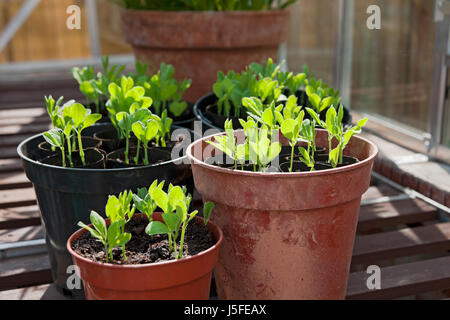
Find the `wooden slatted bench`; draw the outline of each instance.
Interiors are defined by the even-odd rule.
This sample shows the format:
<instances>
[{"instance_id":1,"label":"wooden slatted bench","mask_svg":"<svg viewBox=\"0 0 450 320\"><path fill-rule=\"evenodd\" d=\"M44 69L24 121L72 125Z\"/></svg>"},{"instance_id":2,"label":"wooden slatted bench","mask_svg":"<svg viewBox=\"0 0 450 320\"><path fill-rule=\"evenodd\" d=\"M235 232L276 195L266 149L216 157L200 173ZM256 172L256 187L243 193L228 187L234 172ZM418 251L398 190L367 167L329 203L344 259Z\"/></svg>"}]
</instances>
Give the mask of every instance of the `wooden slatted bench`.
<instances>
[{"instance_id":1,"label":"wooden slatted bench","mask_svg":"<svg viewBox=\"0 0 450 320\"><path fill-rule=\"evenodd\" d=\"M409 297L420 298L429 297L428 292L436 293L430 297L448 298L450 286L450 223L443 221L434 207L419 199L412 198L383 183L375 181L368 191L364 194L361 207L347 294L347 299L391 299ZM27 93L16 89L4 96L4 92L9 89L0 87L0 244L34 243L41 250L32 250L27 254L5 258L5 253L0 250L0 299L68 299L56 291L52 283L48 257L40 242L44 235L42 228L33 188L23 172L16 150L17 145L24 139L48 128L49 124L42 97L46 94L58 95L49 88L53 85L68 98L77 97L76 86L72 81L61 84L51 83L44 85L35 85L28 99ZM365 269L370 265L378 265L381 269L381 289L369 290L366 284L369 275Z\"/></svg>"}]
</instances>

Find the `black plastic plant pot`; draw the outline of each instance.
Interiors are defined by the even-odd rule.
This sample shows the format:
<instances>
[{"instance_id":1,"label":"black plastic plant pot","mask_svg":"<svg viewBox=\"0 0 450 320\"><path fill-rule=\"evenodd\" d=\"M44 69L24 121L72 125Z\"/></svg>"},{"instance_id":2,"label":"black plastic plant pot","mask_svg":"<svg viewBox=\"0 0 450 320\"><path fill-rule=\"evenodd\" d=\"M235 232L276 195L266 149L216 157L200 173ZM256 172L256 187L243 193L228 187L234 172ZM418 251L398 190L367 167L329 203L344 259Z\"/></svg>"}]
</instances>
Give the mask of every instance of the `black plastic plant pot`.
<instances>
[{"instance_id":1,"label":"black plastic plant pot","mask_svg":"<svg viewBox=\"0 0 450 320\"><path fill-rule=\"evenodd\" d=\"M192 183L192 174L190 166L185 155L185 151L190 141L194 141L194 132L184 128L173 128L181 131L176 131L177 135L184 135L186 139L179 150L173 150L172 154L176 154L179 156L172 156L170 160L152 165L126 168L104 169L64 168L59 166L44 164L37 161L34 155L39 144L45 140L41 134L31 137L21 143L18 147L18 153L22 159L24 169L29 180L33 183L41 214L41 218L46 231L46 240L52 271L52 275L57 288L62 292L75 298L83 297L82 290L71 290L67 285L68 277L73 274L68 272L68 267L73 264L71 256L66 250L66 243L71 234L80 228L76 225L80 221L90 223L89 216L92 209L104 216L105 206L109 195L117 194L125 190L135 190L140 187L148 187L155 179L166 181L167 186L169 182L179 185L184 185ZM89 128L92 134L94 129Z\"/></svg>"}]
</instances>

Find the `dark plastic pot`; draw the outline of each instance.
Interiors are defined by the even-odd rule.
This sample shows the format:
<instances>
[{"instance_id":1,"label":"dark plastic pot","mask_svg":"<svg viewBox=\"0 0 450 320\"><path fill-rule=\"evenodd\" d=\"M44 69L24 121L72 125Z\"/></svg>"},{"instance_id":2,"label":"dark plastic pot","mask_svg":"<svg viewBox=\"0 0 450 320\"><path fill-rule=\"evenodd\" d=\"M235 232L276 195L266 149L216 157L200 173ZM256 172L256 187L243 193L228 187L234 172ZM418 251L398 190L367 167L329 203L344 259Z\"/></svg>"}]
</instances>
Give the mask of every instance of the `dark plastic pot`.
<instances>
[{"instance_id":1,"label":"dark plastic pot","mask_svg":"<svg viewBox=\"0 0 450 320\"><path fill-rule=\"evenodd\" d=\"M188 147L187 154L191 162L196 189L200 192L204 201L213 201L215 205L213 219L223 231L224 238L215 272L216 285L219 299L343 299L345 295L360 205L361 196L369 187L372 168L378 150L374 144L360 137L354 136L345 149L345 155L357 157L361 161L341 168L313 172L279 173L243 172L211 165L205 162L210 156L204 152L212 135L195 142ZM327 145L328 138L326 130L317 129L316 145ZM244 134L241 129L235 132L240 140Z\"/></svg>"},{"instance_id":2,"label":"dark plastic pot","mask_svg":"<svg viewBox=\"0 0 450 320\"><path fill-rule=\"evenodd\" d=\"M73 294L77 297L77 292L68 290L65 282L70 274L66 273L67 267L72 264L72 259L66 248L66 243L71 234L78 229L77 221L89 222L89 216L91 209L103 214L108 195L117 194L126 189L135 190L140 187L147 186L156 179L180 185L191 183L191 170L185 155L172 160L154 165L127 168L109 169L96 169L64 168L40 163L33 157L39 143L44 140L41 134L29 138L22 142L17 149L22 161L28 179L33 183L41 213L42 220L46 230L46 241L52 269L53 278L58 289L68 294ZM194 132L183 128L182 130L192 142L194 138ZM96 128L89 128L92 134ZM103 125L99 125L96 129L102 129Z\"/></svg>"},{"instance_id":3,"label":"dark plastic pot","mask_svg":"<svg viewBox=\"0 0 450 320\"><path fill-rule=\"evenodd\" d=\"M197 101L194 106L194 113L197 118L202 122L203 127L203 131L209 129L213 129L221 131L224 131L223 121L227 118L216 114L212 116L209 110L218 100L214 93L211 93L204 96ZM344 127L350 126L352 122L352 118L349 109L344 106L344 112L343 121ZM234 119L233 124L234 129L241 127L237 119ZM322 111L319 115L322 120L325 120L326 111ZM305 117L306 118L310 117L306 112Z\"/></svg>"},{"instance_id":4,"label":"dark plastic pot","mask_svg":"<svg viewBox=\"0 0 450 320\"><path fill-rule=\"evenodd\" d=\"M85 233L86 229L80 229L71 236L67 242L67 250L72 255L73 263L79 267L81 280L83 280L85 293L88 300L205 300L209 299L212 271L216 264L223 237L221 229L215 224L210 221L207 226L212 233L216 242L212 247L193 256L177 260L147 264L133 265L120 265L96 262L78 255L72 248L72 242ZM154 213L153 218L161 222L161 213ZM202 218L196 217L191 223L203 223Z\"/></svg>"}]
</instances>

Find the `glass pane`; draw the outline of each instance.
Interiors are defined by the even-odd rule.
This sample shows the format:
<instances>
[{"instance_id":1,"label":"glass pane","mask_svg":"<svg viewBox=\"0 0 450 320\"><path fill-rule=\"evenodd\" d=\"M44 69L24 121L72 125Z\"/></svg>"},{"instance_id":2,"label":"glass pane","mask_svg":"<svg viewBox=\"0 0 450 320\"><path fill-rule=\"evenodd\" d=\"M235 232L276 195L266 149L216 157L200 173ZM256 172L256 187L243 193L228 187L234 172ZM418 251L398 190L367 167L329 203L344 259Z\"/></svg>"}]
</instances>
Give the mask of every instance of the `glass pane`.
<instances>
[{"instance_id":1,"label":"glass pane","mask_svg":"<svg viewBox=\"0 0 450 320\"><path fill-rule=\"evenodd\" d=\"M287 58L289 69L293 71L301 71L304 64L307 64L310 70L313 71L316 77L321 78L327 83L332 84L334 69L334 57L337 44L337 32L339 24L339 1L321 0L315 0L313 1L301 1L290 8L291 13L290 26L287 48Z\"/></svg>"},{"instance_id":2,"label":"glass pane","mask_svg":"<svg viewBox=\"0 0 450 320\"><path fill-rule=\"evenodd\" d=\"M355 14L352 73L352 108L386 117L423 131L429 131L429 111L433 66L434 34L435 25L433 19L434 1L387 0L383 1L365 0L356 0L354 10ZM381 30L369 30L366 26L368 15L366 11L369 5L378 5L381 9Z\"/></svg>"}]
</instances>

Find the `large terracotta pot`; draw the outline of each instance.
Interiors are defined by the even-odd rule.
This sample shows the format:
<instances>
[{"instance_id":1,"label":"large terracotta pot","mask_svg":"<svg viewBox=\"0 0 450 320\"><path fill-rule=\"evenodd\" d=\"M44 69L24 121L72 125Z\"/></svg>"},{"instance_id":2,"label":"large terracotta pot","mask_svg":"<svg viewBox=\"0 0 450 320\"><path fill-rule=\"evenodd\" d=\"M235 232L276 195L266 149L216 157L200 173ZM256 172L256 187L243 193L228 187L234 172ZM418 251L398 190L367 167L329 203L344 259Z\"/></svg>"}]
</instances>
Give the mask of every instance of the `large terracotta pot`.
<instances>
[{"instance_id":1,"label":"large terracotta pot","mask_svg":"<svg viewBox=\"0 0 450 320\"><path fill-rule=\"evenodd\" d=\"M192 143L187 151L192 167L195 185L205 201L213 201L215 205L213 220L223 229L224 239L215 273L219 299L344 299L353 247L361 196L369 188L372 166L378 151L374 144L360 137L353 137L343 153L360 159L359 163L340 168L313 172L289 173L268 173L236 171L207 164L204 160L209 158L207 150L212 147L205 142L214 136L210 136ZM327 131L317 130L317 146L328 146ZM241 139L244 133L240 130L235 132Z\"/></svg>"},{"instance_id":2,"label":"large terracotta pot","mask_svg":"<svg viewBox=\"0 0 450 320\"><path fill-rule=\"evenodd\" d=\"M79 230L72 235L67 242L67 249L72 256L74 264L80 268L80 276L83 281L86 299L91 300L205 300L209 299L212 270L217 262L219 249L223 237L222 232L217 225L209 221L207 226L212 233L216 241L214 246L196 255L178 260L148 264L134 265L118 265L107 263L98 263L77 254L72 248L72 242L86 232L85 228ZM161 213L154 213L153 218L162 222ZM196 217L191 223L203 223L202 218ZM109 218L106 223L109 224Z\"/></svg>"},{"instance_id":3,"label":"large terracotta pot","mask_svg":"<svg viewBox=\"0 0 450 320\"><path fill-rule=\"evenodd\" d=\"M270 57L277 59L279 44L286 40L289 14L288 10L254 11L198 12L189 11L179 12L132 10L121 9L122 30L126 40L133 48L136 58L149 64L152 71L158 70L161 61L175 66L175 76L180 79L189 78L193 80L191 87L186 93L185 98L189 101L194 101L211 91L213 83L217 80L217 71L221 70L225 72L229 70L241 71L252 62L261 62Z\"/></svg>"}]
</instances>

